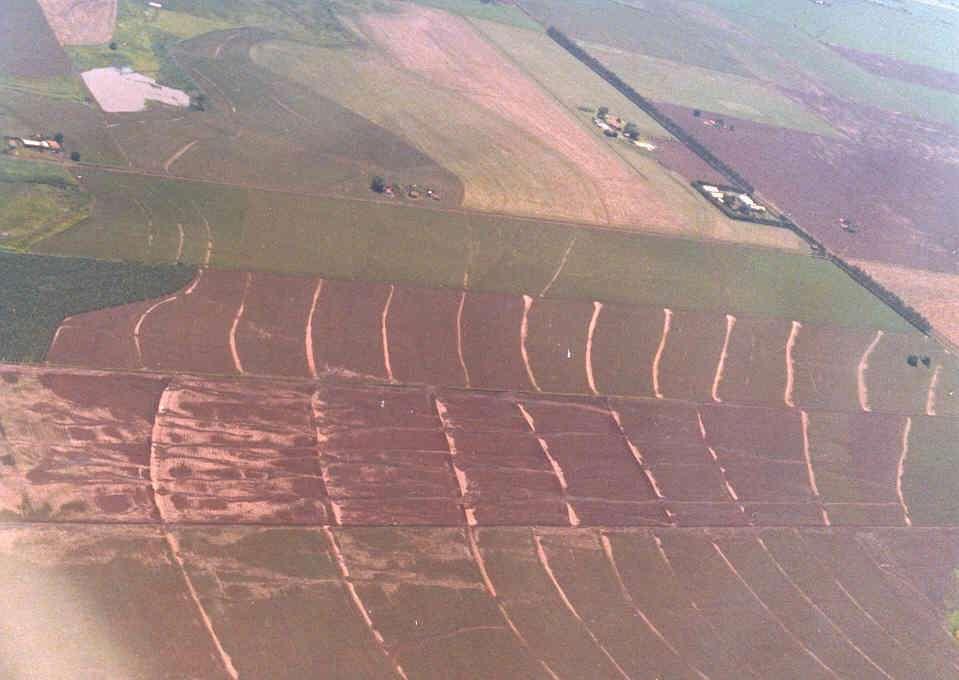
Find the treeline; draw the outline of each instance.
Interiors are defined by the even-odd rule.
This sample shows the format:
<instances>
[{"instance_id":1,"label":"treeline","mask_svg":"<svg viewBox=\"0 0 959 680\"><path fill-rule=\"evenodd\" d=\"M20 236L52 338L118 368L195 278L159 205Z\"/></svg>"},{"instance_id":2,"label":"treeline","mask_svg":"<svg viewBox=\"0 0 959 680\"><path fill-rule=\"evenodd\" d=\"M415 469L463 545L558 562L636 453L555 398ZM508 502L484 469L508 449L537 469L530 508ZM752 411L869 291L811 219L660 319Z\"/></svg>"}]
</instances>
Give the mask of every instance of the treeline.
<instances>
[{"instance_id":1,"label":"treeline","mask_svg":"<svg viewBox=\"0 0 959 680\"><path fill-rule=\"evenodd\" d=\"M658 109L655 104L638 93L618 76L589 54L559 30L552 26L546 31L550 37L593 71L609 83L714 169L725 177L729 182L747 193L753 192L753 186L736 171L717 157L707 148L667 115Z\"/></svg>"},{"instance_id":2,"label":"treeline","mask_svg":"<svg viewBox=\"0 0 959 680\"><path fill-rule=\"evenodd\" d=\"M642 96L613 72L560 31L551 25L546 32L552 39L614 87L705 162L722 175L733 185L748 193L754 193L754 187L735 170L718 158L704 145L685 131L681 126L660 110L649 100ZM833 262L857 282L890 307L904 319L924 334L929 334L932 329L930 323L922 314L906 303L897 295L883 286L862 269L829 252L822 243L787 217L782 216L780 225L789 229L806 242L815 254Z\"/></svg>"}]
</instances>

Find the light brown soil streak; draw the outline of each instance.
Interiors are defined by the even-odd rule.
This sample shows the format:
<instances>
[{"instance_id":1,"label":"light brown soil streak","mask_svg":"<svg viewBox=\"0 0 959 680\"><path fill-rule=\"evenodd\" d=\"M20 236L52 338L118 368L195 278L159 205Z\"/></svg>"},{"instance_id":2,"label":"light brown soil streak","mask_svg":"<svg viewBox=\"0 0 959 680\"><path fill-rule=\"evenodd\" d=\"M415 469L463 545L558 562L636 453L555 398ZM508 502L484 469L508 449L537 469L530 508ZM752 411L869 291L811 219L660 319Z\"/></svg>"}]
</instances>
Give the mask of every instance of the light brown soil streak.
<instances>
[{"instance_id":1,"label":"light brown soil streak","mask_svg":"<svg viewBox=\"0 0 959 680\"><path fill-rule=\"evenodd\" d=\"M388 316L390 307L395 291L395 284L390 284L389 292L384 307L381 318L381 331L385 370L388 378L389 382L393 383L395 380L390 360L389 342L388 335Z\"/></svg>"},{"instance_id":2,"label":"light brown soil streak","mask_svg":"<svg viewBox=\"0 0 959 680\"><path fill-rule=\"evenodd\" d=\"M599 538L605 555L623 598L635 612L654 635L671 653L682 661L688 667L692 670L703 680L709 680L709 676L691 664L685 661L674 646L672 645L638 605L628 590L617 565L611 542L605 534L601 534Z\"/></svg>"},{"instance_id":3,"label":"light brown soil streak","mask_svg":"<svg viewBox=\"0 0 959 680\"><path fill-rule=\"evenodd\" d=\"M713 447L709 445L708 437L701 411L697 410L697 417L700 433L710 455L717 466L726 491L732 501L736 503L739 510L743 515L747 514L744 506L740 501L739 497L728 477L726 469L720 462L718 455Z\"/></svg>"},{"instance_id":4,"label":"light brown soil streak","mask_svg":"<svg viewBox=\"0 0 959 680\"><path fill-rule=\"evenodd\" d=\"M589 387L594 395L599 395L593 370L592 357L593 339L598 320L603 307L602 302L593 301L593 312L588 326L587 337L585 352L585 368Z\"/></svg>"},{"instance_id":5,"label":"light brown soil streak","mask_svg":"<svg viewBox=\"0 0 959 680\"><path fill-rule=\"evenodd\" d=\"M163 163L164 172L169 173L171 166L185 154L195 145L200 141L198 140L192 140L180 148Z\"/></svg>"},{"instance_id":6,"label":"light brown soil streak","mask_svg":"<svg viewBox=\"0 0 959 680\"><path fill-rule=\"evenodd\" d=\"M247 298L253 277L253 273L247 272L245 279L245 283L243 292L239 306L233 320L229 333L229 344L232 358L237 372L241 375L245 373L238 350L236 341L237 329L242 319L244 313Z\"/></svg>"},{"instance_id":7,"label":"light brown soil streak","mask_svg":"<svg viewBox=\"0 0 959 680\"><path fill-rule=\"evenodd\" d=\"M557 460L551 455L548 444L542 437L538 436L533 417L521 402L517 402L516 405L534 436L535 436L540 447L560 485L564 497L566 496L568 489L568 484L563 469ZM565 502L570 526L577 526L581 523L573 507L568 500L564 498Z\"/></svg>"},{"instance_id":8,"label":"light brown soil streak","mask_svg":"<svg viewBox=\"0 0 959 680\"><path fill-rule=\"evenodd\" d=\"M801 639L796 636L759 596L748 582L744 579L736 568L721 549L717 543L713 542L712 544L717 553L731 572L748 591L751 595L762 608L777 624L780 629L824 670L831 676L838 680L839 676L812 651L805 644Z\"/></svg>"},{"instance_id":9,"label":"light brown soil streak","mask_svg":"<svg viewBox=\"0 0 959 680\"><path fill-rule=\"evenodd\" d=\"M628 435L622 423L621 414L607 404L607 408L610 415L624 439L634 459L641 468L644 474L658 499L662 500L664 497L662 491L651 470L645 461L640 450L633 442ZM667 507L664 512L672 519L672 513Z\"/></svg>"},{"instance_id":10,"label":"light brown soil streak","mask_svg":"<svg viewBox=\"0 0 959 680\"><path fill-rule=\"evenodd\" d=\"M784 402L787 407L794 408L795 406L793 399L794 386L795 382L794 369L793 352L798 335L802 325L799 321L792 321L790 333L786 343L785 358L787 380L784 395Z\"/></svg>"},{"instance_id":11,"label":"light brown soil streak","mask_svg":"<svg viewBox=\"0 0 959 680\"><path fill-rule=\"evenodd\" d=\"M826 613L820 606L816 604L785 570L780 563L769 550L761 537L757 537L757 541L780 574L800 595L807 605L825 619L834 631L867 662L889 680L894 680L892 676L883 669L850 638Z\"/></svg>"},{"instance_id":12,"label":"light brown soil streak","mask_svg":"<svg viewBox=\"0 0 959 680\"><path fill-rule=\"evenodd\" d=\"M465 361L463 347L463 325L462 321L467 292L465 289L461 293L461 295L457 311L456 321L457 331L457 347L458 359L464 375L464 385L467 389L471 387L470 377L468 369ZM468 283L468 271L464 276L464 288Z\"/></svg>"},{"instance_id":13,"label":"light brown soil streak","mask_svg":"<svg viewBox=\"0 0 959 680\"><path fill-rule=\"evenodd\" d=\"M723 377L725 363L727 358L728 351L731 335L736 322L736 317L730 314L726 314L726 331L724 340L717 366L711 392L712 400L718 403L723 402L718 393L721 381Z\"/></svg>"},{"instance_id":14,"label":"light brown soil streak","mask_svg":"<svg viewBox=\"0 0 959 680\"><path fill-rule=\"evenodd\" d=\"M523 301L524 305L520 331L520 346L521 354L528 377L532 386L538 392L542 391L537 383L530 363L527 349L528 331L528 322L529 312L533 303L533 298L528 295L523 295Z\"/></svg>"},{"instance_id":15,"label":"light brown soil streak","mask_svg":"<svg viewBox=\"0 0 959 680\"><path fill-rule=\"evenodd\" d=\"M902 510L905 522L907 526L912 526L912 522L908 508L903 495L902 482L909 449L909 439L912 423L912 417L907 417L903 428L902 439L901 454L897 466L896 489L897 496Z\"/></svg>"},{"instance_id":16,"label":"light brown soil streak","mask_svg":"<svg viewBox=\"0 0 959 680\"><path fill-rule=\"evenodd\" d=\"M831 526L831 522L827 511L823 503L817 486L816 479L811 457L809 435L809 415L804 409L801 413L801 421L803 441L803 450L809 484L811 490L814 497L820 506L821 513L825 526Z\"/></svg>"},{"instance_id":17,"label":"light brown soil streak","mask_svg":"<svg viewBox=\"0 0 959 680\"><path fill-rule=\"evenodd\" d=\"M590 627L578 612L568 597L565 591L555 575L549 563L541 538L534 530L533 535L539 561L560 598L565 606L573 616L583 627L587 634L620 675L627 680L632 680L629 676L600 641Z\"/></svg>"},{"instance_id":18,"label":"light brown soil streak","mask_svg":"<svg viewBox=\"0 0 959 680\"><path fill-rule=\"evenodd\" d=\"M662 336L653 360L652 369L652 376L654 392L657 399L663 399L663 395L660 389L659 372L660 364L666 345L671 323L672 314L672 310L668 308L664 308L664 322Z\"/></svg>"},{"instance_id":19,"label":"light brown soil streak","mask_svg":"<svg viewBox=\"0 0 959 680\"><path fill-rule=\"evenodd\" d=\"M557 268L549 281L539 294L539 297L545 297L557 280L565 267L572 249L576 241L577 234L574 233L565 251Z\"/></svg>"},{"instance_id":20,"label":"light brown soil streak","mask_svg":"<svg viewBox=\"0 0 959 680\"><path fill-rule=\"evenodd\" d=\"M936 416L936 405L937 391L940 374L943 366L939 363L936 367L931 378L927 394L925 411L927 416Z\"/></svg>"},{"instance_id":21,"label":"light brown soil streak","mask_svg":"<svg viewBox=\"0 0 959 680\"><path fill-rule=\"evenodd\" d=\"M878 330L873 340L864 352L857 367L857 384L858 396L861 409L865 412L871 412L871 408L869 404L869 397L865 379L865 373L869 366L868 360L870 355L874 351L884 334L883 330Z\"/></svg>"},{"instance_id":22,"label":"light brown soil streak","mask_svg":"<svg viewBox=\"0 0 959 680\"><path fill-rule=\"evenodd\" d=\"M408 680L406 673L400 665L393 658L386 646L383 636L375 625L352 580L343 553L333 532L327 525L323 529L328 541L344 585L348 592L356 610L360 615L382 654L390 661L399 677Z\"/></svg>"},{"instance_id":23,"label":"light brown soil streak","mask_svg":"<svg viewBox=\"0 0 959 680\"><path fill-rule=\"evenodd\" d=\"M307 318L307 322L305 330L305 354L307 361L310 375L313 379L318 377L313 342L313 322L318 302L324 282L322 278L318 278L312 298L311 305Z\"/></svg>"}]
</instances>

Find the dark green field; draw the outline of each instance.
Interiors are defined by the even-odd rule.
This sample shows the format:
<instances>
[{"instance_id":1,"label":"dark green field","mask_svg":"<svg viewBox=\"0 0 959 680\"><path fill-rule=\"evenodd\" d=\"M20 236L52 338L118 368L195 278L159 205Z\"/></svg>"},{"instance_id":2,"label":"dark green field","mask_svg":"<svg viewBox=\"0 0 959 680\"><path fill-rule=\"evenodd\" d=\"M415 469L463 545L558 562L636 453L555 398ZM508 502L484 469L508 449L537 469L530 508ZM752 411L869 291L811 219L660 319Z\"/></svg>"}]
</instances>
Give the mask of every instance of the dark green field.
<instances>
[{"instance_id":1,"label":"dark green field","mask_svg":"<svg viewBox=\"0 0 959 680\"><path fill-rule=\"evenodd\" d=\"M193 277L195 269L187 266L150 266L85 259L16 254L0 251L0 361L41 361L56 328L65 317L84 312L160 296L182 287Z\"/></svg>"}]
</instances>

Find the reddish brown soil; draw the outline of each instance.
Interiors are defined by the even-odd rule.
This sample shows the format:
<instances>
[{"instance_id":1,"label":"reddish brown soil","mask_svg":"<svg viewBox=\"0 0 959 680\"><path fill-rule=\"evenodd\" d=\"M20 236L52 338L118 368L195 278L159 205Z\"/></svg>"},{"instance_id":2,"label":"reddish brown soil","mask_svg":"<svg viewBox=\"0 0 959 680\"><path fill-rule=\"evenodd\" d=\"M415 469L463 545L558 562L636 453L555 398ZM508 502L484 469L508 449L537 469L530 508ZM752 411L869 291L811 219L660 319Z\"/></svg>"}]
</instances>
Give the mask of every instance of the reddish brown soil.
<instances>
[{"instance_id":1,"label":"reddish brown soil","mask_svg":"<svg viewBox=\"0 0 959 680\"><path fill-rule=\"evenodd\" d=\"M158 520L153 500L149 471L152 416L166 381L154 377L98 376L94 378L59 371L37 372L26 370L16 372L16 381L5 379L0 385L0 400L5 406L0 422L0 452L4 460L0 482L0 517L34 520L65 520L122 519L133 523Z\"/></svg>"},{"instance_id":2,"label":"reddish brown soil","mask_svg":"<svg viewBox=\"0 0 959 680\"><path fill-rule=\"evenodd\" d=\"M686 108L661 103L664 110L726 162L743 172L761 193L835 251L841 255L954 273L959 265L954 252L959 246L954 227L958 208L951 188L959 183L959 132L894 114L833 101L806 97L805 102L847 135L845 139L823 137L726 117L736 130L708 128ZM858 234L846 233L838 223L842 216L859 226Z\"/></svg>"},{"instance_id":3,"label":"reddish brown soil","mask_svg":"<svg viewBox=\"0 0 959 680\"><path fill-rule=\"evenodd\" d=\"M523 311L523 300L517 297L467 292L463 318L463 352L469 359L470 385L475 386L486 385L528 390L532 388L522 358L520 342L520 330ZM498 353L490 349L498 346L502 348Z\"/></svg>"},{"instance_id":4,"label":"reddish brown soil","mask_svg":"<svg viewBox=\"0 0 959 680\"><path fill-rule=\"evenodd\" d=\"M736 403L760 403L769 404L782 402L786 384L785 346L790 332L790 322L785 320L739 317L736 322L731 336L722 378L717 393L721 399Z\"/></svg>"},{"instance_id":5,"label":"reddish brown soil","mask_svg":"<svg viewBox=\"0 0 959 680\"><path fill-rule=\"evenodd\" d=\"M615 305L605 305L600 315L593 341L593 369L597 388L601 393L618 394L630 393L639 396L653 396L651 366L662 334L663 322L663 310L638 309Z\"/></svg>"},{"instance_id":6,"label":"reddish brown soil","mask_svg":"<svg viewBox=\"0 0 959 680\"><path fill-rule=\"evenodd\" d=\"M388 324L391 361L394 365L395 378L402 382L424 382L436 385L465 386L465 374L458 358L456 321L461 295L458 291L415 289L407 287L396 287L389 311Z\"/></svg>"},{"instance_id":7,"label":"reddish brown soil","mask_svg":"<svg viewBox=\"0 0 959 680\"><path fill-rule=\"evenodd\" d=\"M589 393L585 363L585 352L588 326L594 307L588 303L540 299L533 304L529 313L529 335L526 344L532 370L539 388L548 392L573 393Z\"/></svg>"},{"instance_id":8,"label":"reddish brown soil","mask_svg":"<svg viewBox=\"0 0 959 680\"><path fill-rule=\"evenodd\" d=\"M302 278L284 276L268 273L250 274L249 290L245 300L244 313L237 327L236 336L237 349L245 371L256 374L272 374L288 376L308 376L308 367L304 348L306 324L312 301L312 291Z\"/></svg>"},{"instance_id":9,"label":"reddish brown soil","mask_svg":"<svg viewBox=\"0 0 959 680\"><path fill-rule=\"evenodd\" d=\"M92 367L311 377L310 356L317 375L339 375L445 386L592 394L654 396L654 363L663 338L664 309L604 304L597 315L593 304L553 299L530 299L525 347L529 368L524 361L521 337L524 303L521 297L251 273L208 270L184 290L161 300L77 315L64 321L47 355L51 363ZM731 330L725 361L719 366L728 323L725 315L673 310L658 366L659 392L667 398L780 406L787 402L787 344L791 322L739 316ZM791 399L798 408L861 410L859 363L877 335L872 331L802 324L792 352L794 375ZM950 413L948 357L915 334L884 333L869 355L861 375L867 407L877 412L926 414L934 366L942 364L932 406ZM930 356L930 368L907 366L907 355Z\"/></svg>"},{"instance_id":10,"label":"reddish brown soil","mask_svg":"<svg viewBox=\"0 0 959 680\"><path fill-rule=\"evenodd\" d=\"M944 90L950 92L959 93L959 74L941 70L936 68L904 61L884 55L862 51L842 45L832 44L826 45L850 61L868 70L881 76Z\"/></svg>"},{"instance_id":11,"label":"reddish brown soil","mask_svg":"<svg viewBox=\"0 0 959 680\"><path fill-rule=\"evenodd\" d=\"M674 310L663 354L659 366L659 380L661 392L665 397L700 401L709 399L725 336L725 320L722 316Z\"/></svg>"},{"instance_id":12,"label":"reddish brown soil","mask_svg":"<svg viewBox=\"0 0 959 680\"><path fill-rule=\"evenodd\" d=\"M22 78L38 78L69 75L71 69L69 59L57 41L37 3L32 0L7 0L0 16L0 73Z\"/></svg>"}]
</instances>

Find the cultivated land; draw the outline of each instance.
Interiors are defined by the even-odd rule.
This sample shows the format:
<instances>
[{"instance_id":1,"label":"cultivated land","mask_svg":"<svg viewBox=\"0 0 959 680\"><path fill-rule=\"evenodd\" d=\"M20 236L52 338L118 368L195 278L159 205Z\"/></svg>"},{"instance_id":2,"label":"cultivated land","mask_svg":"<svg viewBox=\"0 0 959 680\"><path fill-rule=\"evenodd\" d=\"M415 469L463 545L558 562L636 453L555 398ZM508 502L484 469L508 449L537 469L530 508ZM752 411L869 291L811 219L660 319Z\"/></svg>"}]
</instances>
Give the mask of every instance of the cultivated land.
<instances>
[{"instance_id":1,"label":"cultivated land","mask_svg":"<svg viewBox=\"0 0 959 680\"><path fill-rule=\"evenodd\" d=\"M112 36L117 16L117 8L118 0L96 0L90 1L68 0L44 0L38 3L61 45L80 45L104 43L108 42Z\"/></svg>"},{"instance_id":2,"label":"cultivated land","mask_svg":"<svg viewBox=\"0 0 959 680\"><path fill-rule=\"evenodd\" d=\"M26 250L42 240L72 227L89 216L92 199L90 195L79 187L74 177L56 166L26 161L16 161L0 155L0 247L13 250Z\"/></svg>"},{"instance_id":3,"label":"cultivated land","mask_svg":"<svg viewBox=\"0 0 959 680\"><path fill-rule=\"evenodd\" d=\"M209 263L219 268L317 274L332 278L406 282L429 286L500 292L647 304L786 317L808 321L905 330L904 322L826 261L798 255L715 242L705 251L701 241L673 239L643 234L601 232L579 227L476 214L442 212L382 203L313 198L306 201L284 193L223 188L201 183L154 179L84 169L83 186L97 197L90 219L37 245L38 252L157 262Z\"/></svg>"},{"instance_id":4,"label":"cultivated land","mask_svg":"<svg viewBox=\"0 0 959 680\"><path fill-rule=\"evenodd\" d=\"M69 315L155 297L183 286L192 276L192 268L181 266L146 267L141 265L72 258L15 254L0 251L0 361L38 361L42 359L58 325Z\"/></svg>"},{"instance_id":5,"label":"cultivated land","mask_svg":"<svg viewBox=\"0 0 959 680\"><path fill-rule=\"evenodd\" d=\"M794 321L667 308L538 298L275 275L211 270L200 273L186 288L163 298L69 317L60 327L46 357L51 362L92 367L314 377L322 373L357 375L381 380L489 389L515 389L584 394L618 394L751 403L915 414L952 412L959 405L936 374L953 374L957 363L921 334L824 326ZM909 354L929 356L930 366L912 367L907 361Z\"/></svg>"},{"instance_id":6,"label":"cultivated land","mask_svg":"<svg viewBox=\"0 0 959 680\"><path fill-rule=\"evenodd\" d=\"M0 164L0 219L30 221L32 255L0 251L0 569L7 597L0 618L0 676L14 678L466 678L917 679L959 677L959 508L953 447L959 433L959 362L948 350L912 329L827 260L808 256L791 234L710 218L683 179L714 179L701 160L660 132L551 41L516 6L467 0L426 0L459 15L402 3L166 0L160 12L120 0L116 47L72 48L72 56L143 64L161 83L191 91L195 108L108 114L82 101L65 77L0 82L3 134L63 133L83 163ZM885 82L804 33L829 6L782 7L796 26L775 22L747 0L630 3L555 2L533 9L579 25L586 40L669 61L642 60L643 76L669 64L718 102L726 86L773 126L740 119L715 142L717 151L773 139L751 153L780 154L830 200L860 210L878 190L895 198L874 214L886 237L867 241L906 253L901 227L912 192L948 213L948 200L879 183L878 160L920 172L950 164L958 147L943 128L850 103L848 93L908 112L950 100L884 92ZM660 147L650 156L603 137L579 106L601 106L639 122ZM775 162L744 158L736 168L782 208L815 194L781 192ZM431 186L442 200L376 197L368 188L377 173L396 183ZM941 217L922 213L913 225L917 252L945 246ZM89 200L89 216L60 231L68 195ZM862 29L888 54L885 37L869 5ZM819 229L815 204L791 209L804 227ZM796 252L719 242L718 237L794 248ZM670 228L687 239L628 230ZM796 129L827 120L821 136Z\"/></svg>"}]
</instances>

